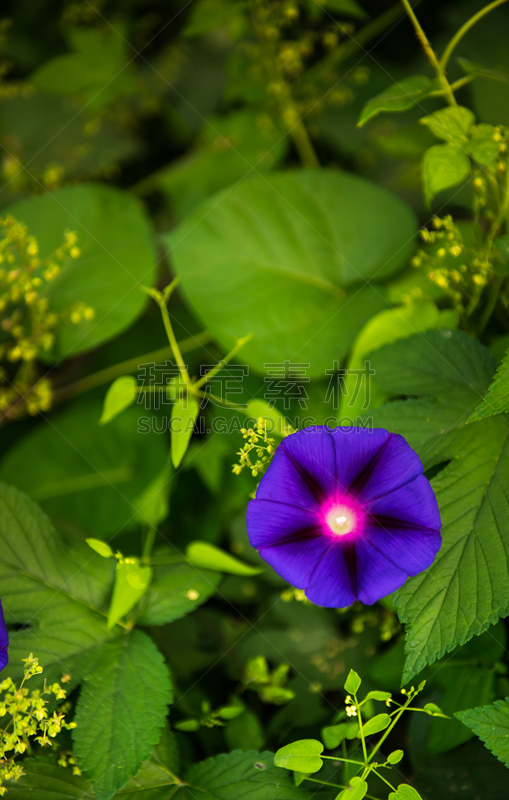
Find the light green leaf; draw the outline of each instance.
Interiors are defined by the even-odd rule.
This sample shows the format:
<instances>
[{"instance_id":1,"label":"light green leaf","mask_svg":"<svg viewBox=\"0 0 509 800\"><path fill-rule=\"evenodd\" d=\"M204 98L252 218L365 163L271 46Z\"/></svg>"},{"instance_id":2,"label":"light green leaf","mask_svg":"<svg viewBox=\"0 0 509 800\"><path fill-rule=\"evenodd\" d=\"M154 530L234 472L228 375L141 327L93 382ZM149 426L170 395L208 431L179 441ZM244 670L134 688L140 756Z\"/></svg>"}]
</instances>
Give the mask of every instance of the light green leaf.
<instances>
[{"instance_id":1,"label":"light green leaf","mask_svg":"<svg viewBox=\"0 0 509 800\"><path fill-rule=\"evenodd\" d=\"M302 788L294 786L290 775L282 769L274 765L273 753L252 751L243 752L236 750L230 753L211 758L194 766L185 774L184 779L192 787L188 792L185 787L176 796L176 800L196 800L196 787L204 800L241 800L245 797L254 800L311 800L311 793Z\"/></svg>"},{"instance_id":2,"label":"light green leaf","mask_svg":"<svg viewBox=\"0 0 509 800\"><path fill-rule=\"evenodd\" d=\"M18 781L9 781L5 784L8 791L9 800L31 800L35 797L45 800L94 800L95 794L90 784L84 776L77 776L73 775L70 768L66 769L56 764L54 759L50 757L40 757L23 759L23 769L24 773Z\"/></svg>"},{"instance_id":3,"label":"light green leaf","mask_svg":"<svg viewBox=\"0 0 509 800\"><path fill-rule=\"evenodd\" d=\"M173 485L172 480L174 472L170 453L168 455L166 463L161 471L149 484L138 497L134 499L133 503L136 510L136 518L144 525L157 526L166 519L169 513L170 501L170 496Z\"/></svg>"},{"instance_id":4,"label":"light green leaf","mask_svg":"<svg viewBox=\"0 0 509 800\"><path fill-rule=\"evenodd\" d=\"M317 740L309 739L304 739L287 745L276 751L274 758L274 765L290 770L294 770L309 774L315 773L321 769L324 761L319 757L325 746Z\"/></svg>"},{"instance_id":5,"label":"light green leaf","mask_svg":"<svg viewBox=\"0 0 509 800\"><path fill-rule=\"evenodd\" d=\"M324 371L346 354L357 333L371 316L384 307L383 290L360 284L374 277L384 280L406 262L413 250L416 221L412 211L397 198L359 177L342 172L298 171L251 178L232 188L219 203L217 196L204 203L173 232L165 237L184 293L195 311L227 351L238 337L251 332L254 338L242 349L242 360L265 374L265 363L288 360L288 353L299 353L299 361L310 363L309 376L323 377Z\"/></svg>"},{"instance_id":6,"label":"light green leaf","mask_svg":"<svg viewBox=\"0 0 509 800\"><path fill-rule=\"evenodd\" d=\"M357 737L359 732L359 725L357 721L353 722L348 722L326 727L322 729L321 734L326 748L330 750L336 749L344 739L353 739Z\"/></svg>"},{"instance_id":7,"label":"light green leaf","mask_svg":"<svg viewBox=\"0 0 509 800\"><path fill-rule=\"evenodd\" d=\"M432 132L438 138L442 139L459 146L464 146L467 141L470 132L475 121L475 116L471 110L462 106L451 106L436 111L430 115L420 119L420 123L426 125Z\"/></svg>"},{"instance_id":8,"label":"light green leaf","mask_svg":"<svg viewBox=\"0 0 509 800\"><path fill-rule=\"evenodd\" d=\"M195 422L199 412L199 407L198 403L194 398L190 397L180 398L173 403L171 417L171 452L173 467L177 468L186 452L193 432Z\"/></svg>"},{"instance_id":9,"label":"light green leaf","mask_svg":"<svg viewBox=\"0 0 509 800\"><path fill-rule=\"evenodd\" d=\"M214 593L221 579L220 575L211 571L200 570L187 563L175 563L166 565L154 567L154 577L146 595L142 598L137 609L139 616L137 622L142 625L163 625L180 618L193 611L201 605Z\"/></svg>"},{"instance_id":10,"label":"light green leaf","mask_svg":"<svg viewBox=\"0 0 509 800\"><path fill-rule=\"evenodd\" d=\"M362 800L368 792L368 784L358 776L351 778L349 786L337 795L336 800Z\"/></svg>"},{"instance_id":11,"label":"light green leaf","mask_svg":"<svg viewBox=\"0 0 509 800\"><path fill-rule=\"evenodd\" d=\"M114 556L114 552L113 551L108 544L100 540L92 538L87 538L86 541L89 546L100 555L104 558L110 558Z\"/></svg>"},{"instance_id":12,"label":"light green leaf","mask_svg":"<svg viewBox=\"0 0 509 800\"><path fill-rule=\"evenodd\" d=\"M438 328L440 319L440 313L435 303L430 300L407 303L394 309L382 310L368 321L355 340L347 367L339 414L339 418L346 417L355 420L361 412L380 405L391 396L376 383L376 376L368 376L367 371L363 376L362 372L365 368L365 360L372 351L399 339L411 336L418 332Z\"/></svg>"},{"instance_id":13,"label":"light green leaf","mask_svg":"<svg viewBox=\"0 0 509 800\"><path fill-rule=\"evenodd\" d=\"M487 124L480 124L475 127L471 138L466 147L469 154L482 166L492 166L498 154L501 143L494 140L495 129L494 126Z\"/></svg>"},{"instance_id":14,"label":"light green leaf","mask_svg":"<svg viewBox=\"0 0 509 800\"><path fill-rule=\"evenodd\" d=\"M424 194L427 204L441 191L452 187L464 181L470 173L471 167L469 159L464 150L460 146L450 143L433 146L426 151L423 161Z\"/></svg>"},{"instance_id":15,"label":"light green leaf","mask_svg":"<svg viewBox=\"0 0 509 800\"><path fill-rule=\"evenodd\" d=\"M391 693L387 692L374 690L369 692L368 693L365 698L366 700L373 699L379 701L386 701L392 697Z\"/></svg>"},{"instance_id":16,"label":"light green leaf","mask_svg":"<svg viewBox=\"0 0 509 800\"><path fill-rule=\"evenodd\" d=\"M391 752L387 757L387 761L392 765L396 764L400 762L404 756L404 751L402 750L398 750Z\"/></svg>"},{"instance_id":17,"label":"light green leaf","mask_svg":"<svg viewBox=\"0 0 509 800\"><path fill-rule=\"evenodd\" d=\"M389 800L422 800L421 795L412 787L407 784L400 784L398 787L396 792L391 792L389 795Z\"/></svg>"},{"instance_id":18,"label":"light green leaf","mask_svg":"<svg viewBox=\"0 0 509 800\"><path fill-rule=\"evenodd\" d=\"M382 112L393 112L406 111L422 100L427 94L435 88L433 83L428 77L418 75L406 78L401 81L390 86L378 95L368 101L363 108L357 124L361 127L370 119Z\"/></svg>"},{"instance_id":19,"label":"light green leaf","mask_svg":"<svg viewBox=\"0 0 509 800\"><path fill-rule=\"evenodd\" d=\"M106 630L106 609L113 581L114 563L93 553L85 542L67 540L53 528L48 519L30 499L14 488L0 484L0 581L4 613L7 623L24 626L10 633L10 663L5 672L17 680L23 673L22 659L30 652L36 653L44 670L43 676L50 683L60 679L63 672L70 672L74 683L81 678L89 655L94 654L99 646L109 638L120 635L118 630L110 633Z\"/></svg>"},{"instance_id":20,"label":"light green leaf","mask_svg":"<svg viewBox=\"0 0 509 800\"><path fill-rule=\"evenodd\" d=\"M487 417L496 414L507 412L509 411L509 353L506 353L490 387L488 392L470 418L471 421Z\"/></svg>"},{"instance_id":21,"label":"light green leaf","mask_svg":"<svg viewBox=\"0 0 509 800\"><path fill-rule=\"evenodd\" d=\"M73 731L74 749L79 765L94 787L98 800L109 800L117 790L123 787L129 778L137 773L143 763L150 755L153 747L159 740L166 716L168 704L172 702L172 691L167 669L161 655L150 638L136 629L115 642L104 645L98 653L93 672L89 674L81 690L76 709L75 719L77 726Z\"/></svg>"},{"instance_id":22,"label":"light green leaf","mask_svg":"<svg viewBox=\"0 0 509 800\"><path fill-rule=\"evenodd\" d=\"M349 673L344 685L344 689L350 694L354 695L360 687L361 683L361 679L357 673L354 670L350 669Z\"/></svg>"},{"instance_id":23,"label":"light green leaf","mask_svg":"<svg viewBox=\"0 0 509 800\"><path fill-rule=\"evenodd\" d=\"M146 592L150 584L152 577L152 569L148 566L142 566L134 559L132 564L125 561L117 563L116 568L114 590L108 616L107 628L110 629L136 605Z\"/></svg>"},{"instance_id":24,"label":"light green leaf","mask_svg":"<svg viewBox=\"0 0 509 800\"><path fill-rule=\"evenodd\" d=\"M387 713L383 713L373 717L366 722L363 726L363 731L365 736L369 736L380 732L386 729L389 725L391 721L391 717Z\"/></svg>"},{"instance_id":25,"label":"light green leaf","mask_svg":"<svg viewBox=\"0 0 509 800\"><path fill-rule=\"evenodd\" d=\"M133 376L129 375L117 378L110 386L105 397L103 409L99 424L103 425L109 422L125 409L134 403L137 396L137 381Z\"/></svg>"},{"instance_id":26,"label":"light green leaf","mask_svg":"<svg viewBox=\"0 0 509 800\"><path fill-rule=\"evenodd\" d=\"M469 709L456 714L457 718L480 738L486 746L505 766L509 768L509 700L497 700L493 705Z\"/></svg>"},{"instance_id":27,"label":"light green leaf","mask_svg":"<svg viewBox=\"0 0 509 800\"><path fill-rule=\"evenodd\" d=\"M51 422L42 422L19 439L10 449L0 464L0 480L15 484L38 502L47 513L59 520L78 526L98 538L131 529L139 524L136 519L135 499L163 468L167 454L167 446L162 436L152 431L140 436L138 432L139 411L134 408L128 409L105 427L98 427L97 422L100 412L100 403L87 399L73 405L63 412L52 415Z\"/></svg>"},{"instance_id":28,"label":"light green leaf","mask_svg":"<svg viewBox=\"0 0 509 800\"><path fill-rule=\"evenodd\" d=\"M207 542L198 540L190 543L186 549L186 559L193 565L198 568L205 569L237 575L250 576L259 574L263 572L263 568L255 567L246 564L230 554Z\"/></svg>"},{"instance_id":29,"label":"light green leaf","mask_svg":"<svg viewBox=\"0 0 509 800\"><path fill-rule=\"evenodd\" d=\"M59 312L67 309L78 300L92 307L95 313L94 319L74 325L68 317L62 324L54 354L55 359L66 358L94 347L112 338L125 329L138 317L146 304L147 298L138 288L140 282L148 284L154 280L157 261L152 231L144 211L138 200L131 195L104 185L82 184L66 187L21 201L3 210L29 226L30 231L38 240L42 259L60 247L65 229L76 231L81 255L78 259L68 258L60 274L49 284L46 293L52 308Z\"/></svg>"}]
</instances>

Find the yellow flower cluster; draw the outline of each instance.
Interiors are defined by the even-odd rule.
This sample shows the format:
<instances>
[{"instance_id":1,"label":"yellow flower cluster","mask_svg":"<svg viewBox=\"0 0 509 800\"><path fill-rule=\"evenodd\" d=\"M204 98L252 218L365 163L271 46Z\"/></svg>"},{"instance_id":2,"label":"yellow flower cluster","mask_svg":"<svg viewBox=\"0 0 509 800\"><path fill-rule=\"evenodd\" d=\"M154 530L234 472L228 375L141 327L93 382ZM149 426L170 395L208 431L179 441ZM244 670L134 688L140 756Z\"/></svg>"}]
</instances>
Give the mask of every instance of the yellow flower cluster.
<instances>
[{"instance_id":1,"label":"yellow flower cluster","mask_svg":"<svg viewBox=\"0 0 509 800\"><path fill-rule=\"evenodd\" d=\"M434 217L432 221L433 230L422 229L421 238L427 249L420 249L411 262L414 268L425 268L430 279L451 298L454 306L462 316L470 313L476 306L482 291L488 282L493 272L486 249L482 247L467 247L461 232L451 216L447 214L444 218Z\"/></svg>"},{"instance_id":2,"label":"yellow flower cluster","mask_svg":"<svg viewBox=\"0 0 509 800\"><path fill-rule=\"evenodd\" d=\"M33 415L50 407L52 400L51 385L47 379L38 379L37 358L50 351L54 343L59 323L67 316L74 325L94 317L94 310L83 303L77 303L64 312L58 313L52 310L46 294L49 284L57 278L67 258L76 259L81 255L75 232L65 231L63 244L48 257L40 258L38 240L29 232L27 227L10 215L0 220L0 299L0 417L12 419L28 413Z\"/></svg>"},{"instance_id":3,"label":"yellow flower cluster","mask_svg":"<svg viewBox=\"0 0 509 800\"><path fill-rule=\"evenodd\" d=\"M49 715L47 708L49 700L44 698L54 696L57 701L66 698L66 692L58 682L48 686L44 683L44 689L29 691L25 686L25 682L43 671L36 658L31 654L24 660L24 677L18 689L10 677L0 682L0 717L7 717L7 724L0 731L0 795L4 795L8 789L3 785L6 780L17 780L24 774L22 766L14 760L17 753L22 754L29 748L29 740L32 736L40 746L55 746L54 739L62 729L73 729L77 724L65 722L65 714L61 711Z\"/></svg>"},{"instance_id":4,"label":"yellow flower cluster","mask_svg":"<svg viewBox=\"0 0 509 800\"><path fill-rule=\"evenodd\" d=\"M242 428L240 431L247 443L239 450L237 454L240 458L239 464L234 464L232 470L234 474L239 475L246 467L250 469L254 477L265 472L276 450L276 440L268 435L267 426L267 420L260 416L256 422L254 428ZM294 432L290 425L282 431L284 437ZM256 461L251 460L254 453L256 456Z\"/></svg>"}]
</instances>

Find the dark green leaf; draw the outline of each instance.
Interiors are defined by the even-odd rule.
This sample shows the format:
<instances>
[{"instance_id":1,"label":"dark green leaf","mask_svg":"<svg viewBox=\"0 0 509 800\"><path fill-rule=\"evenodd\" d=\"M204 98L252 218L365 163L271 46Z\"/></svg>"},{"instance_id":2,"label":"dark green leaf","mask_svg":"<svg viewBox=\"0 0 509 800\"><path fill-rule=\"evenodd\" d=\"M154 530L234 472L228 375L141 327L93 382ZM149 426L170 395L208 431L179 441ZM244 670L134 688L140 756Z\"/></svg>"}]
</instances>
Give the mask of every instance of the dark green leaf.
<instances>
[{"instance_id":1,"label":"dark green leaf","mask_svg":"<svg viewBox=\"0 0 509 800\"><path fill-rule=\"evenodd\" d=\"M25 774L17 781L8 781L6 786L10 800L32 800L36 797L41 800L95 800L95 794L91 786L84 776L77 776L73 775L70 768L64 768L56 764L53 758L49 757L23 759L23 769Z\"/></svg>"},{"instance_id":2,"label":"dark green leaf","mask_svg":"<svg viewBox=\"0 0 509 800\"><path fill-rule=\"evenodd\" d=\"M187 563L178 563L154 567L154 577L148 591L140 602L138 623L145 625L162 625L184 616L192 611L205 602L215 591L221 579L220 575L211 571L201 570Z\"/></svg>"},{"instance_id":3,"label":"dark green leaf","mask_svg":"<svg viewBox=\"0 0 509 800\"><path fill-rule=\"evenodd\" d=\"M428 77L419 75L406 78L399 82L392 85L375 97L369 100L363 108L357 124L361 127L370 119L382 112L393 112L406 111L422 100L427 94L435 88L433 83Z\"/></svg>"},{"instance_id":4,"label":"dark green leaf","mask_svg":"<svg viewBox=\"0 0 509 800\"><path fill-rule=\"evenodd\" d=\"M485 744L488 749L509 768L509 700L498 700L492 705L475 708L459 712L456 715L459 720L473 731Z\"/></svg>"},{"instance_id":5,"label":"dark green leaf","mask_svg":"<svg viewBox=\"0 0 509 800\"><path fill-rule=\"evenodd\" d=\"M506 354L497 372L488 392L480 404L475 410L470 419L474 420L509 411L509 354Z\"/></svg>"},{"instance_id":6,"label":"dark green leaf","mask_svg":"<svg viewBox=\"0 0 509 800\"><path fill-rule=\"evenodd\" d=\"M363 324L385 305L381 290L370 286L359 288L359 284L374 277L381 281L406 262L412 251L416 221L410 209L395 197L354 175L321 171L279 173L250 179L235 187L218 203L217 197L211 198L166 238L184 292L194 309L228 351L238 337L253 333L253 339L242 349L242 359L264 373L266 363L284 361L290 352L299 352L299 360L312 364L307 374L322 377L334 360L343 357Z\"/></svg>"},{"instance_id":7,"label":"dark green leaf","mask_svg":"<svg viewBox=\"0 0 509 800\"><path fill-rule=\"evenodd\" d=\"M144 633L135 630L115 642L105 644L100 650L92 672L88 674L78 700L75 718L77 726L73 731L74 750L81 768L93 784L98 800L109 800L117 790L123 787L129 778L136 774L160 738L172 694L168 672L161 655L152 641Z\"/></svg>"}]
</instances>

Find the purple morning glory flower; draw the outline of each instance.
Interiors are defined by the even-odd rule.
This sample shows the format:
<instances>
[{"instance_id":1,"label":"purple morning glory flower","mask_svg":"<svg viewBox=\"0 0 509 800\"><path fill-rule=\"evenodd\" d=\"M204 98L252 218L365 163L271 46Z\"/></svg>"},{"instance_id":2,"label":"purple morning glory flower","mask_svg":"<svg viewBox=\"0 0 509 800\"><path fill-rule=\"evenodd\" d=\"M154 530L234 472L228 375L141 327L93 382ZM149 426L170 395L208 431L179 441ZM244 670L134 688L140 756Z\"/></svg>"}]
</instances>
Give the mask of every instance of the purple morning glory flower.
<instances>
[{"instance_id":1,"label":"purple morning glory flower","mask_svg":"<svg viewBox=\"0 0 509 800\"><path fill-rule=\"evenodd\" d=\"M2 606L0 601L0 671L7 665L8 661L8 654L7 650L9 642L8 634L6 626L4 619Z\"/></svg>"},{"instance_id":2,"label":"purple morning glory flower","mask_svg":"<svg viewBox=\"0 0 509 800\"><path fill-rule=\"evenodd\" d=\"M248 504L247 525L250 542L276 571L292 585L304 590L309 600L318 605L330 607L345 607L358 600L370 605L401 587L408 577L419 573L431 565L441 545L441 522L437 502L429 482L424 476L421 461L403 437L385 430L344 427L311 426L287 437L280 445L256 492L256 498Z\"/></svg>"}]
</instances>

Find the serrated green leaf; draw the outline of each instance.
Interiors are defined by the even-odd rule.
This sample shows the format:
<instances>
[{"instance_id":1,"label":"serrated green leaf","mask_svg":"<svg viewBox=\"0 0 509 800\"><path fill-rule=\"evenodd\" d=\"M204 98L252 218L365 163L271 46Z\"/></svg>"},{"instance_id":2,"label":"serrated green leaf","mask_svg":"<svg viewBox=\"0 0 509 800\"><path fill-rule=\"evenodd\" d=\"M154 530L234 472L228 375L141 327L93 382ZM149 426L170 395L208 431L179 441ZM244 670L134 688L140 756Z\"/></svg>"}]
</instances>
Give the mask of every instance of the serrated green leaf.
<instances>
[{"instance_id":1,"label":"serrated green leaf","mask_svg":"<svg viewBox=\"0 0 509 800\"><path fill-rule=\"evenodd\" d=\"M389 725L391 721L391 717L387 713L383 713L373 717L363 724L363 731L365 736L369 736L380 732L386 729Z\"/></svg>"},{"instance_id":2,"label":"serrated green leaf","mask_svg":"<svg viewBox=\"0 0 509 800\"><path fill-rule=\"evenodd\" d=\"M106 630L106 610L113 581L114 563L93 553L85 542L70 542L54 529L48 519L30 499L14 488L0 484L0 581L4 613L7 623L24 626L10 633L10 663L5 672L17 679L23 674L22 660L30 652L36 653L44 670L44 677L50 683L61 678L62 672L69 671L75 684L83 674L89 656L108 639L118 635L118 630L110 633Z\"/></svg>"},{"instance_id":3,"label":"serrated green leaf","mask_svg":"<svg viewBox=\"0 0 509 800\"><path fill-rule=\"evenodd\" d=\"M489 388L488 392L470 418L471 421L497 414L509 411L509 353L507 353L499 367L492 383Z\"/></svg>"},{"instance_id":4,"label":"serrated green leaf","mask_svg":"<svg viewBox=\"0 0 509 800\"><path fill-rule=\"evenodd\" d=\"M263 568L255 567L246 564L230 554L208 542L200 541L193 541L188 544L186 550L186 558L189 563L200 569L207 569L215 571L237 575L247 576L251 576L259 574L263 572Z\"/></svg>"},{"instance_id":5,"label":"serrated green leaf","mask_svg":"<svg viewBox=\"0 0 509 800\"><path fill-rule=\"evenodd\" d=\"M290 770L294 770L309 774L315 773L321 769L324 761L319 757L325 746L317 740L309 739L304 739L287 745L279 749L274 756L274 765Z\"/></svg>"},{"instance_id":6,"label":"serrated green leaf","mask_svg":"<svg viewBox=\"0 0 509 800\"><path fill-rule=\"evenodd\" d=\"M434 87L433 82L426 76L412 76L392 85L366 103L362 110L357 124L360 126L364 125L370 119L382 112L395 112L406 111L422 100Z\"/></svg>"},{"instance_id":7,"label":"serrated green leaf","mask_svg":"<svg viewBox=\"0 0 509 800\"><path fill-rule=\"evenodd\" d=\"M99 424L103 425L108 423L124 410L135 402L137 394L137 382L134 377L130 375L126 375L116 379L110 386L105 397L103 409Z\"/></svg>"},{"instance_id":8,"label":"serrated green leaf","mask_svg":"<svg viewBox=\"0 0 509 800\"><path fill-rule=\"evenodd\" d=\"M488 124L478 124L475 128L471 138L466 146L467 152L482 166L492 166L498 154L500 146L500 142L495 141L494 137L495 131L495 127Z\"/></svg>"},{"instance_id":9,"label":"serrated green leaf","mask_svg":"<svg viewBox=\"0 0 509 800\"><path fill-rule=\"evenodd\" d=\"M455 715L460 721L474 732L494 755L509 768L509 699L497 701L491 705L480 707L459 712Z\"/></svg>"},{"instance_id":10,"label":"serrated green leaf","mask_svg":"<svg viewBox=\"0 0 509 800\"><path fill-rule=\"evenodd\" d=\"M450 188L466 180L471 170L471 163L463 148L457 144L447 143L433 146L426 151L423 161L423 170L424 192L426 203L430 204L432 199L440 192Z\"/></svg>"},{"instance_id":11,"label":"serrated green leaf","mask_svg":"<svg viewBox=\"0 0 509 800\"><path fill-rule=\"evenodd\" d=\"M354 670L350 669L349 673L344 685L344 689L350 694L356 694L361 684L361 679L359 676Z\"/></svg>"},{"instance_id":12,"label":"serrated green leaf","mask_svg":"<svg viewBox=\"0 0 509 800\"><path fill-rule=\"evenodd\" d=\"M144 625L163 625L180 618L193 611L205 602L215 591L221 579L220 575L212 571L200 570L188 563L176 563L154 567L154 575L151 585L137 607L138 623Z\"/></svg>"},{"instance_id":13,"label":"serrated green leaf","mask_svg":"<svg viewBox=\"0 0 509 800\"><path fill-rule=\"evenodd\" d=\"M23 769L24 773L18 781L11 780L6 783L9 798L13 800L32 800L36 797L45 800L94 800L95 794L90 784L84 776L77 776L73 775L70 768L64 768L56 763L52 757L40 757L23 759Z\"/></svg>"},{"instance_id":14,"label":"serrated green leaf","mask_svg":"<svg viewBox=\"0 0 509 800\"><path fill-rule=\"evenodd\" d=\"M425 125L439 138L456 145L460 146L464 146L467 141L470 132L475 121L475 116L471 110L462 106L451 106L436 111L430 115L420 119L420 123Z\"/></svg>"},{"instance_id":15,"label":"serrated green leaf","mask_svg":"<svg viewBox=\"0 0 509 800\"><path fill-rule=\"evenodd\" d=\"M136 605L146 592L152 579L152 568L148 566L143 566L133 559L133 563L121 562L116 564L115 580L112 599L108 615L107 626L109 630Z\"/></svg>"},{"instance_id":16,"label":"serrated green leaf","mask_svg":"<svg viewBox=\"0 0 509 800\"><path fill-rule=\"evenodd\" d=\"M252 751L243 752L236 750L230 753L211 758L192 767L185 775L185 780L191 787L197 787L205 800L258 800L311 800L311 793L301 787L295 787L288 772L274 765L273 753ZM181 794L177 794L177 800L196 800L196 790L192 788L188 793L184 785Z\"/></svg>"},{"instance_id":17,"label":"serrated green leaf","mask_svg":"<svg viewBox=\"0 0 509 800\"><path fill-rule=\"evenodd\" d=\"M167 669L161 655L150 638L140 631L135 630L115 642L105 644L100 650L92 672L87 676L77 703L75 718L77 726L73 731L74 749L79 765L94 787L98 800L109 800L117 790L122 788L130 777L136 774L160 738L169 705L172 701L172 691Z\"/></svg>"},{"instance_id":18,"label":"serrated green leaf","mask_svg":"<svg viewBox=\"0 0 509 800\"><path fill-rule=\"evenodd\" d=\"M251 332L254 338L242 349L242 361L265 374L265 363L285 361L289 352L299 351L299 360L312 364L306 375L321 378L333 361L345 355L357 333L369 318L384 307L383 290L358 284L375 277L382 281L406 263L413 250L416 223L413 212L397 198L357 176L341 172L312 170L277 173L247 179L234 186L219 203L217 196L210 198L164 239L171 251L171 258L185 295L194 310L227 351L238 337ZM252 286L261 287L261 294L253 292Z\"/></svg>"},{"instance_id":19,"label":"serrated green leaf","mask_svg":"<svg viewBox=\"0 0 509 800\"><path fill-rule=\"evenodd\" d=\"M199 407L198 403L194 398L190 397L180 398L173 403L171 417L171 452L173 465L176 469L180 464L186 452L194 429L194 425L199 412Z\"/></svg>"}]
</instances>

